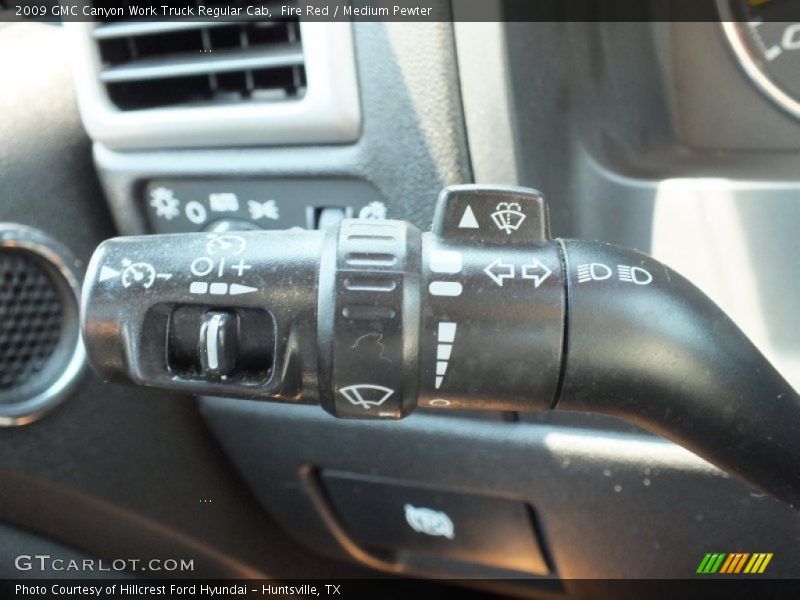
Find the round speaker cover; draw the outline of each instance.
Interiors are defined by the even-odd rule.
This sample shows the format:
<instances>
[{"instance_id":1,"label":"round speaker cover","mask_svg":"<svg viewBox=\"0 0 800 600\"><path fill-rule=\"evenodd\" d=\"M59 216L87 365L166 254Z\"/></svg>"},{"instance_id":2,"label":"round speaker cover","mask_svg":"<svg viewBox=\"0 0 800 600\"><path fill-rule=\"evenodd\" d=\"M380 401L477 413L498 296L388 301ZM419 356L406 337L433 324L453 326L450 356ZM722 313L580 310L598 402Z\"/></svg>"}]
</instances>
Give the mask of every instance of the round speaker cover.
<instances>
[{"instance_id":1,"label":"round speaker cover","mask_svg":"<svg viewBox=\"0 0 800 600\"><path fill-rule=\"evenodd\" d=\"M75 270L79 264L67 249L41 231L18 224L0 223L0 425L24 425L39 418L63 400L84 369L85 356L79 330L79 282Z\"/></svg>"}]
</instances>

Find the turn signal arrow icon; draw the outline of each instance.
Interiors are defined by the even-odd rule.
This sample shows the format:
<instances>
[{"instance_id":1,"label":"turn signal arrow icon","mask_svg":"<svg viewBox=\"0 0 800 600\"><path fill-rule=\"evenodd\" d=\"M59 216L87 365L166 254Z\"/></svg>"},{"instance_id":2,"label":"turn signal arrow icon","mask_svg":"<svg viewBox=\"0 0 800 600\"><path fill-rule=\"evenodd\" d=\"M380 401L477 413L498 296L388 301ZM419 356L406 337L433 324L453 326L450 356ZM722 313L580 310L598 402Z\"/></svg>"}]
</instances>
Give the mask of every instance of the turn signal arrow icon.
<instances>
[{"instance_id":1,"label":"turn signal arrow icon","mask_svg":"<svg viewBox=\"0 0 800 600\"><path fill-rule=\"evenodd\" d=\"M537 288L552 275L553 271L537 259L533 259L531 263L520 265L520 275L521 279L527 279L533 281L535 288ZM496 259L483 270L497 285L502 287L505 280L509 279L514 280L517 274L515 265L503 262L502 259Z\"/></svg>"},{"instance_id":2,"label":"turn signal arrow icon","mask_svg":"<svg viewBox=\"0 0 800 600\"><path fill-rule=\"evenodd\" d=\"M537 288L552 274L552 270L543 264L538 259L534 259L532 263L526 265L522 265L522 279L529 279L533 280L535 288ZM539 275L534 273L539 270Z\"/></svg>"},{"instance_id":3,"label":"turn signal arrow icon","mask_svg":"<svg viewBox=\"0 0 800 600\"><path fill-rule=\"evenodd\" d=\"M496 259L483 270L497 285L503 287L503 281L507 279L514 279L515 275L515 266L512 264L507 264L502 261L502 259Z\"/></svg>"}]
</instances>

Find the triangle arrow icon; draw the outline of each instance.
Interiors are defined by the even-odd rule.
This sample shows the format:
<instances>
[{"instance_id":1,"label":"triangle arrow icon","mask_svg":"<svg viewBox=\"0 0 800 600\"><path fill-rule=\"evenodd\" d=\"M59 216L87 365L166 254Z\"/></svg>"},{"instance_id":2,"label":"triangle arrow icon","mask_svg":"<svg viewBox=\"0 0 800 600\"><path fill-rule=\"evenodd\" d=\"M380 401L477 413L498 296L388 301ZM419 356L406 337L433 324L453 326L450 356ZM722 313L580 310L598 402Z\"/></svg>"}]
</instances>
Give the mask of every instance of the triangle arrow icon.
<instances>
[{"instance_id":1,"label":"triangle arrow icon","mask_svg":"<svg viewBox=\"0 0 800 600\"><path fill-rule=\"evenodd\" d=\"M460 228L475 229L480 227L475 216L471 208L471 206L467 205L466 209L459 223L458 227Z\"/></svg>"},{"instance_id":2,"label":"triangle arrow icon","mask_svg":"<svg viewBox=\"0 0 800 600\"><path fill-rule=\"evenodd\" d=\"M114 269L107 266L102 266L99 277L99 281L102 282L116 277L120 275L120 272Z\"/></svg>"},{"instance_id":3,"label":"triangle arrow icon","mask_svg":"<svg viewBox=\"0 0 800 600\"><path fill-rule=\"evenodd\" d=\"M231 284L229 290L229 295L237 295L249 293L258 291L258 289L254 287L246 286L238 284Z\"/></svg>"}]
</instances>

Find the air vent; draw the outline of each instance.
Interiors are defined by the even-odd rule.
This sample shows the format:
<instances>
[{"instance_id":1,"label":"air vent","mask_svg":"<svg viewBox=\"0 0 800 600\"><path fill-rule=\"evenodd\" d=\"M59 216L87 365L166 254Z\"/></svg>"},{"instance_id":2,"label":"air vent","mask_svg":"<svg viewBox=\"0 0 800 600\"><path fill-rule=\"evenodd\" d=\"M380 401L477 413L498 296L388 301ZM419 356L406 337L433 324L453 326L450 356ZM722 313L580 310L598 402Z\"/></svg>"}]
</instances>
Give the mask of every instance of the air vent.
<instances>
[{"instance_id":1,"label":"air vent","mask_svg":"<svg viewBox=\"0 0 800 600\"><path fill-rule=\"evenodd\" d=\"M92 33L98 45L102 68L99 76L112 102L123 111L165 106L284 101L301 98L305 91L305 68L298 20L277 20L264 22L237 23L215 22L113 22L97 25Z\"/></svg>"},{"instance_id":2,"label":"air vent","mask_svg":"<svg viewBox=\"0 0 800 600\"><path fill-rule=\"evenodd\" d=\"M236 20L102 21L91 23L64 23L75 43L75 77L82 116L91 137L113 149L155 148L350 142L356 140L361 126L350 23L310 23L292 19L240 18Z\"/></svg>"}]
</instances>

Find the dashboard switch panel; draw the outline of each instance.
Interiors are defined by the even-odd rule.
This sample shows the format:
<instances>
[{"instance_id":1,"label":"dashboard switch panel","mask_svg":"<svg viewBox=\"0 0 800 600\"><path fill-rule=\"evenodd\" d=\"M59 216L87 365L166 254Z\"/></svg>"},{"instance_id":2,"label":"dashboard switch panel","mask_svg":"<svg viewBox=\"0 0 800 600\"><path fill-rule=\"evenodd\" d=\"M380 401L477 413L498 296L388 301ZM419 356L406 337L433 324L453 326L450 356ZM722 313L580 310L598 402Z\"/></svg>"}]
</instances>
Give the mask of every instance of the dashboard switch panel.
<instances>
[{"instance_id":1,"label":"dashboard switch panel","mask_svg":"<svg viewBox=\"0 0 800 600\"><path fill-rule=\"evenodd\" d=\"M180 233L204 231L224 232L229 230L316 229L334 223L344 217L358 216L362 218L387 219L387 206L376 187L362 181L343 178L321 178L317 179L255 179L241 180L219 179L173 179L153 180L144 187L142 205L150 231L154 233Z\"/></svg>"}]
</instances>

